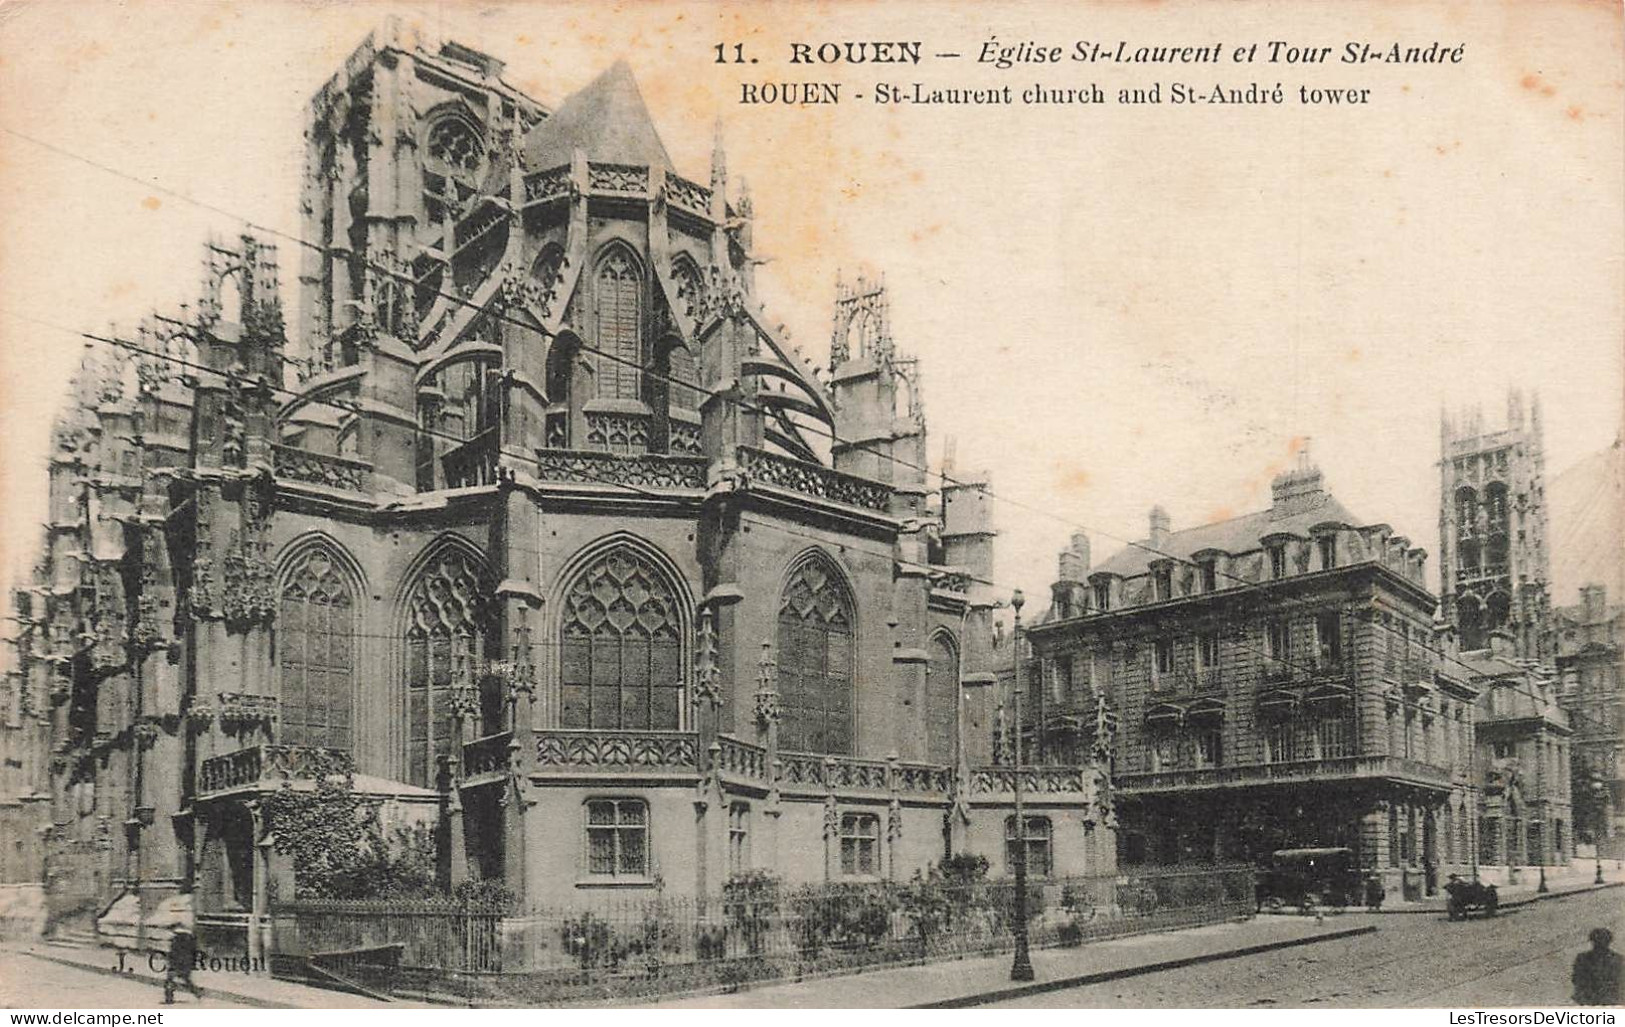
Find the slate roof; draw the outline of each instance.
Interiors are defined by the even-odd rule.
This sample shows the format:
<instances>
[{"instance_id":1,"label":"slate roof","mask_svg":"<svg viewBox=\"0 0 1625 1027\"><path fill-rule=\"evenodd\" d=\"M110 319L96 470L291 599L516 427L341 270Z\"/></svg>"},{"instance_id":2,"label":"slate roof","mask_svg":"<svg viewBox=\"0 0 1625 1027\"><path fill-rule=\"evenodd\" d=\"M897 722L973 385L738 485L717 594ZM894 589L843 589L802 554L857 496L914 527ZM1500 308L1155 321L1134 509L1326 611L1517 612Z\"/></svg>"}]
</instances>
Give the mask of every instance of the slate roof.
<instances>
[{"instance_id":1,"label":"slate roof","mask_svg":"<svg viewBox=\"0 0 1625 1027\"><path fill-rule=\"evenodd\" d=\"M650 166L673 170L672 160L658 135L627 61L620 60L572 96L566 99L551 117L530 129L523 143L526 166L535 171L570 163L573 150L580 149L594 162Z\"/></svg>"},{"instance_id":2,"label":"slate roof","mask_svg":"<svg viewBox=\"0 0 1625 1027\"><path fill-rule=\"evenodd\" d=\"M1214 549L1233 554L1259 550L1263 537L1282 532L1308 536L1310 528L1324 522L1338 522L1359 527L1362 523L1328 492L1323 491L1312 497L1306 497L1290 508L1292 512L1281 512L1273 508L1171 533L1166 544L1157 549L1182 561L1205 549ZM1142 546L1150 546L1150 539L1141 539L1138 544L1125 547L1092 569L1091 573L1106 572L1130 578L1148 573L1150 563L1160 557Z\"/></svg>"}]
</instances>

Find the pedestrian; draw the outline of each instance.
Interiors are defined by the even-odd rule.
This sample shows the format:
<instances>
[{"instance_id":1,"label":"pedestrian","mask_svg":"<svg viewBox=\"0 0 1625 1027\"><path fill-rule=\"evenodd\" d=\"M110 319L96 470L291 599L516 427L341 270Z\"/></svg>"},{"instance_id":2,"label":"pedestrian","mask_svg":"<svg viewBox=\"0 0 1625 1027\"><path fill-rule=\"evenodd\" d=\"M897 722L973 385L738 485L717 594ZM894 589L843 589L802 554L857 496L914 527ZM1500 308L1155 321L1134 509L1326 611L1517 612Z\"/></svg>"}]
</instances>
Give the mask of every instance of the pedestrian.
<instances>
[{"instance_id":1,"label":"pedestrian","mask_svg":"<svg viewBox=\"0 0 1625 1027\"><path fill-rule=\"evenodd\" d=\"M1625 958L1611 950L1612 932L1605 928L1595 928L1588 935L1593 948L1576 957L1572 970L1573 998L1576 1004L1610 1006L1622 1004L1621 984L1625 974Z\"/></svg>"},{"instance_id":2,"label":"pedestrian","mask_svg":"<svg viewBox=\"0 0 1625 1027\"><path fill-rule=\"evenodd\" d=\"M192 977L196 952L195 938L189 928L178 925L172 933L168 949L164 985L164 1004L173 1004L175 992L182 986L197 998L201 998L201 988L197 986Z\"/></svg>"}]
</instances>

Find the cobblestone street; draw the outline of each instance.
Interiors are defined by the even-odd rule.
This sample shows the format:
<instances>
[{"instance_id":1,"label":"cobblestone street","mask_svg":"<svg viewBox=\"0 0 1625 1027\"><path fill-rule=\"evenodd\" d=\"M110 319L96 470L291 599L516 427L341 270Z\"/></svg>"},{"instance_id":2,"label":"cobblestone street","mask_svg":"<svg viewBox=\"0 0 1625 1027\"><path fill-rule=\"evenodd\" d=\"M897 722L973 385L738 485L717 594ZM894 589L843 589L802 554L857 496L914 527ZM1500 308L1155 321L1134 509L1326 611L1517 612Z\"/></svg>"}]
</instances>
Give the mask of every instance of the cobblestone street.
<instances>
[{"instance_id":1,"label":"cobblestone street","mask_svg":"<svg viewBox=\"0 0 1625 1027\"><path fill-rule=\"evenodd\" d=\"M1374 934L1038 995L999 1004L1011 1007L1056 1008L1165 1007L1439 1007L1466 1008L1568 1005L1570 992L1569 975L1573 957L1587 947L1586 934L1594 926L1606 926L1625 938L1625 905L1621 891L1612 888L1506 910L1494 919L1450 923L1442 913L1393 916L1349 915L1337 918L1339 924L1375 923L1380 929Z\"/></svg>"}]
</instances>

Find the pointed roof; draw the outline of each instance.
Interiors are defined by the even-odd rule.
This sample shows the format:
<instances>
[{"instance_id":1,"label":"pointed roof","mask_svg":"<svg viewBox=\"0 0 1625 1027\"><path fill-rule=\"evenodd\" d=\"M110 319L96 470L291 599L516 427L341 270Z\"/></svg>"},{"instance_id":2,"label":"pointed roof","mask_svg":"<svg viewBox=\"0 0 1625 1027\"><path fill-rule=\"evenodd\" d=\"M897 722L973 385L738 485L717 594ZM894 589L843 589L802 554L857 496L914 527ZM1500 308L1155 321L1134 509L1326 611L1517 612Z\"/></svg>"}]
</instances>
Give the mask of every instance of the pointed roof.
<instances>
[{"instance_id":1,"label":"pointed roof","mask_svg":"<svg viewBox=\"0 0 1625 1027\"><path fill-rule=\"evenodd\" d=\"M591 161L648 166L672 170L673 164L655 128L627 61L620 60L562 103L554 114L528 132L524 144L526 163L532 169L545 169L569 163L574 150L581 149Z\"/></svg>"}]
</instances>

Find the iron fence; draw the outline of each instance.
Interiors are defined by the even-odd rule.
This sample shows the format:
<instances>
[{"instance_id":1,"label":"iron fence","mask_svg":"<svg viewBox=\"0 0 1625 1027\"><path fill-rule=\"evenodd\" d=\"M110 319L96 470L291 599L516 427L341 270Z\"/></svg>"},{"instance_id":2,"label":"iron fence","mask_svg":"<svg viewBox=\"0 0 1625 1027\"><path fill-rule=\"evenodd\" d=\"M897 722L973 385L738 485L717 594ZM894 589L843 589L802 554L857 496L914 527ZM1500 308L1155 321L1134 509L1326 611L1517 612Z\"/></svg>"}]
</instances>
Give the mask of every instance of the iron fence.
<instances>
[{"instance_id":1,"label":"iron fence","mask_svg":"<svg viewBox=\"0 0 1625 1027\"><path fill-rule=\"evenodd\" d=\"M755 876L733 881L720 895L708 897L606 898L588 907L531 907L509 917L455 903L314 901L279 904L273 911L277 952L297 954L318 969L349 952L389 945L399 946L399 959L387 978L398 994L483 1005L524 1006L635 1000L682 993L737 989L758 982L808 978L1003 952L1013 947L1015 888L1009 879L960 882L925 880L794 886ZM1108 877L1058 878L1029 882L1029 935L1034 946L1057 946L1212 922L1252 913L1255 901L1251 866L1210 866L1193 869L1144 870Z\"/></svg>"},{"instance_id":2,"label":"iron fence","mask_svg":"<svg viewBox=\"0 0 1625 1027\"><path fill-rule=\"evenodd\" d=\"M453 971L494 972L502 971L501 910L448 899L354 900L309 899L276 903L270 911L277 954L301 957L319 957L360 950L400 946L402 963Z\"/></svg>"}]
</instances>

